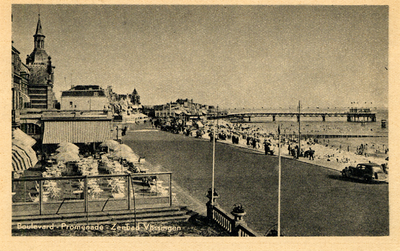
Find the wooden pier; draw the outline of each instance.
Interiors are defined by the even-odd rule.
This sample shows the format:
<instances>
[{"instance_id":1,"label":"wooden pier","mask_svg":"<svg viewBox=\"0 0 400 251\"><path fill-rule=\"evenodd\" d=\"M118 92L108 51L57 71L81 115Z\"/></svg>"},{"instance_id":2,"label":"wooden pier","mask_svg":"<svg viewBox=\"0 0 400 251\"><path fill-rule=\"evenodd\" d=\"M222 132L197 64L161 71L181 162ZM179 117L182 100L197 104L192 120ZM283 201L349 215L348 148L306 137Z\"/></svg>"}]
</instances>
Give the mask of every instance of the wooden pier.
<instances>
[{"instance_id":1,"label":"wooden pier","mask_svg":"<svg viewBox=\"0 0 400 251\"><path fill-rule=\"evenodd\" d=\"M376 122L376 114L371 112L370 109L359 109L353 108L346 112L299 112L301 113L295 112L246 112L230 113L223 115L212 115L208 117L208 119L231 118L231 119L236 118L244 121L247 119L250 123L252 117L272 117L272 120L275 121L277 117L297 117L297 121L300 121L300 117L322 117L322 121L326 121L326 117L347 117L347 122Z\"/></svg>"}]
</instances>

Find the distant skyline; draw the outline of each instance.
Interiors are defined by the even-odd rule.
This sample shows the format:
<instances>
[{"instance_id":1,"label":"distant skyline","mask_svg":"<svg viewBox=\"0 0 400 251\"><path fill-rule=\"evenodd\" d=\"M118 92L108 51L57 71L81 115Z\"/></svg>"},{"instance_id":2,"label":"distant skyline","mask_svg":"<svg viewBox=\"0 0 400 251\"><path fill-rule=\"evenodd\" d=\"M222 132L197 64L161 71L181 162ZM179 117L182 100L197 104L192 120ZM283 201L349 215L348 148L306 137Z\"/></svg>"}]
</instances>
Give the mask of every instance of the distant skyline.
<instances>
[{"instance_id":1,"label":"distant skyline","mask_svg":"<svg viewBox=\"0 0 400 251\"><path fill-rule=\"evenodd\" d=\"M21 51L21 60L25 63L26 56L33 51L33 40L39 13L45 37L45 50L51 56L55 71L54 91L59 99L61 91L69 89L71 85L88 84L100 85L104 88L111 85L114 91L121 94L131 93L136 88L143 104L163 104L181 98L193 99L197 103L217 105L223 108L295 107L300 99L303 107L342 107L353 106L352 101L376 107L388 106L388 6L251 6L195 5L191 6L163 5L13 5L12 39L17 50Z\"/></svg>"}]
</instances>

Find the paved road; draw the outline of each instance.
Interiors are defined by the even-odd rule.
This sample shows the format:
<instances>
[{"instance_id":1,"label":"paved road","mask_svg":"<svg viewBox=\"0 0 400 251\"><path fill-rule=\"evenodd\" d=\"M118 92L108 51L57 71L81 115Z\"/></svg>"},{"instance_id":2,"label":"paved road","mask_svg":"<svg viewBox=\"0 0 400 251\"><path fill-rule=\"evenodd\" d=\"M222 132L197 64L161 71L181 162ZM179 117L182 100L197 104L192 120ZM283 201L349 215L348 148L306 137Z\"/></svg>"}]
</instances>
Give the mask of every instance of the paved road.
<instances>
[{"instance_id":1,"label":"paved road","mask_svg":"<svg viewBox=\"0 0 400 251\"><path fill-rule=\"evenodd\" d=\"M287 236L380 236L389 234L388 189L388 184L370 184L342 179L339 172L311 164L299 162L292 159L282 159L282 180L281 221L282 233ZM235 203L242 203L245 207L247 213L245 219L249 226L263 235L277 220L278 160L276 156L266 156L257 152L225 144L217 143L216 151L215 182L216 189L220 196L218 200L223 209L229 212ZM156 131L129 131L123 140L138 154L154 165L159 165L173 172L173 179L181 188L181 192L189 194L201 205L206 203L205 194L211 186L212 154L212 143L207 141L169 133Z\"/></svg>"}]
</instances>

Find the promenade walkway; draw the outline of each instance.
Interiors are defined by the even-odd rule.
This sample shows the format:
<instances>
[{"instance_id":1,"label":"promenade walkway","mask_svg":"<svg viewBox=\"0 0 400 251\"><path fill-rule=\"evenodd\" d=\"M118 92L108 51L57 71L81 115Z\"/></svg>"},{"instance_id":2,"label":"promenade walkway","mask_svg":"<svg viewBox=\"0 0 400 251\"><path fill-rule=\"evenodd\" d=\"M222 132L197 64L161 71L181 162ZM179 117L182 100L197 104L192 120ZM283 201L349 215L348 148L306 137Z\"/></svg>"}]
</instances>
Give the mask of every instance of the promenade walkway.
<instances>
[{"instance_id":1,"label":"promenade walkway","mask_svg":"<svg viewBox=\"0 0 400 251\"><path fill-rule=\"evenodd\" d=\"M173 195L173 203L177 205L185 205L194 211L202 215L206 216L206 209L205 204L201 202L197 199L190 195L188 190L178 185L173 179L172 183ZM320 159L310 160L307 158L300 157L297 161L317 165L323 168L327 168L339 172L345 167L343 163L331 162L324 160ZM229 145L233 147L237 147L263 154L265 149L259 148L255 149L249 146L242 144L233 144L228 140L218 140L216 144L224 144ZM130 133L136 133L154 131L160 131L157 129L152 128L148 125L140 124L132 127ZM159 172L168 171L163 167L159 165L152 165L148 165L149 172ZM293 157L287 154L287 150L282 148L281 151L281 157L284 158L293 159ZM207 141L211 140L205 135L203 135L203 138L199 138L196 140ZM279 158L275 154L274 157ZM124 138L122 136L122 141Z\"/></svg>"},{"instance_id":2,"label":"promenade walkway","mask_svg":"<svg viewBox=\"0 0 400 251\"><path fill-rule=\"evenodd\" d=\"M318 159L310 160L308 158L300 157L296 160L306 163L317 165L322 167L338 171L342 171L346 164L332 161L327 161L322 159ZM235 147L238 147L248 149L256 152L263 153L264 153L264 149L262 148L253 148L253 147L241 144L232 144L228 141L221 140L216 142L231 145ZM288 158L293 159L293 157L287 154L287 149L286 149L282 147L281 150L281 157L284 158ZM277 153L276 151L274 156L278 157Z\"/></svg>"},{"instance_id":3,"label":"promenade walkway","mask_svg":"<svg viewBox=\"0 0 400 251\"><path fill-rule=\"evenodd\" d=\"M342 179L339 171L345 163L341 163L338 168L325 165L318 165L317 160L309 162L312 164L304 163L310 161L302 158L298 161L288 158L286 149L282 152L283 194L282 215L284 215L282 224L285 235L290 236L306 236L381 235L387 233L387 207L387 184L371 185L358 182L351 182ZM241 203L245 206L247 214L245 219L250 228L260 233L265 233L276 220L278 179L277 174L278 156L265 156L262 149L253 149L245 145L246 141L239 142L239 146L231 144L231 141L219 140L216 145L216 152L215 185L219 195L218 203L226 212L230 212L234 204ZM204 211L207 200L205 196L211 184L212 144L206 137L199 139L152 129L130 130L122 140L141 156L145 156L148 162L159 166L154 168L165 168L172 172L173 190L179 203L186 204L188 208L198 212ZM354 217L353 212L361 212L375 219ZM381 214L370 214L377 211ZM344 209L352 208L351 212ZM360 197L360 194L369 195ZM307 224L303 223L307 218Z\"/></svg>"}]
</instances>

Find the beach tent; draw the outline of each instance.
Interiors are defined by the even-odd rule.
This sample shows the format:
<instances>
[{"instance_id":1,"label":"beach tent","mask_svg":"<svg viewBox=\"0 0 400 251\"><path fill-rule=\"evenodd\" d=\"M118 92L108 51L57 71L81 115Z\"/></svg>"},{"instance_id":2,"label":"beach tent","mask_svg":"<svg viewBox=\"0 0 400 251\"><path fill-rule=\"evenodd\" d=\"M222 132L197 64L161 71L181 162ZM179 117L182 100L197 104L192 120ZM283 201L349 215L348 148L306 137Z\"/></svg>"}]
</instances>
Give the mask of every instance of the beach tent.
<instances>
[{"instance_id":1,"label":"beach tent","mask_svg":"<svg viewBox=\"0 0 400 251\"><path fill-rule=\"evenodd\" d=\"M131 153L128 157L124 158L128 161L134 163L134 162L138 162L140 157L133 153Z\"/></svg>"},{"instance_id":2,"label":"beach tent","mask_svg":"<svg viewBox=\"0 0 400 251\"><path fill-rule=\"evenodd\" d=\"M38 161L36 155L36 154L32 148L28 146L21 144L14 144L13 142L12 147L12 163L13 171L20 172L35 166L35 165Z\"/></svg>"},{"instance_id":3,"label":"beach tent","mask_svg":"<svg viewBox=\"0 0 400 251\"><path fill-rule=\"evenodd\" d=\"M122 151L115 151L117 152L113 152L112 155L114 157L126 159L129 161L133 162L137 162L139 158L140 157L136 155L136 154L132 152Z\"/></svg>"},{"instance_id":4,"label":"beach tent","mask_svg":"<svg viewBox=\"0 0 400 251\"><path fill-rule=\"evenodd\" d=\"M75 161L79 161L80 159L79 155L75 153L71 152L63 152L56 155L56 160L59 161L70 162Z\"/></svg>"},{"instance_id":5,"label":"beach tent","mask_svg":"<svg viewBox=\"0 0 400 251\"><path fill-rule=\"evenodd\" d=\"M117 146L114 150L116 152L132 152L133 154L133 151L128 145L124 144L121 144Z\"/></svg>"},{"instance_id":6,"label":"beach tent","mask_svg":"<svg viewBox=\"0 0 400 251\"><path fill-rule=\"evenodd\" d=\"M71 145L71 144L74 145L73 143L67 142L62 142L58 144L58 147L63 147Z\"/></svg>"},{"instance_id":7,"label":"beach tent","mask_svg":"<svg viewBox=\"0 0 400 251\"><path fill-rule=\"evenodd\" d=\"M112 156L119 158L124 158L132 162L137 162L139 158L139 156L135 154L131 148L128 145L122 144L116 148L112 154Z\"/></svg>"},{"instance_id":8,"label":"beach tent","mask_svg":"<svg viewBox=\"0 0 400 251\"><path fill-rule=\"evenodd\" d=\"M65 152L70 152L74 153L79 154L79 147L71 143L67 143L69 144L65 144L62 146L60 146L55 150L60 153Z\"/></svg>"},{"instance_id":9,"label":"beach tent","mask_svg":"<svg viewBox=\"0 0 400 251\"><path fill-rule=\"evenodd\" d=\"M36 140L31 137L18 128L12 131L12 138L14 143L17 144L22 144L26 146L31 147L36 143Z\"/></svg>"},{"instance_id":10,"label":"beach tent","mask_svg":"<svg viewBox=\"0 0 400 251\"><path fill-rule=\"evenodd\" d=\"M38 160L35 151L31 148L36 142L36 140L26 134L21 130L17 128L17 129L12 130L12 163L13 171L19 172L35 166Z\"/></svg>"},{"instance_id":11,"label":"beach tent","mask_svg":"<svg viewBox=\"0 0 400 251\"><path fill-rule=\"evenodd\" d=\"M107 140L100 144L100 147L107 147L112 150L116 149L120 144L120 143L114 140Z\"/></svg>"}]
</instances>

